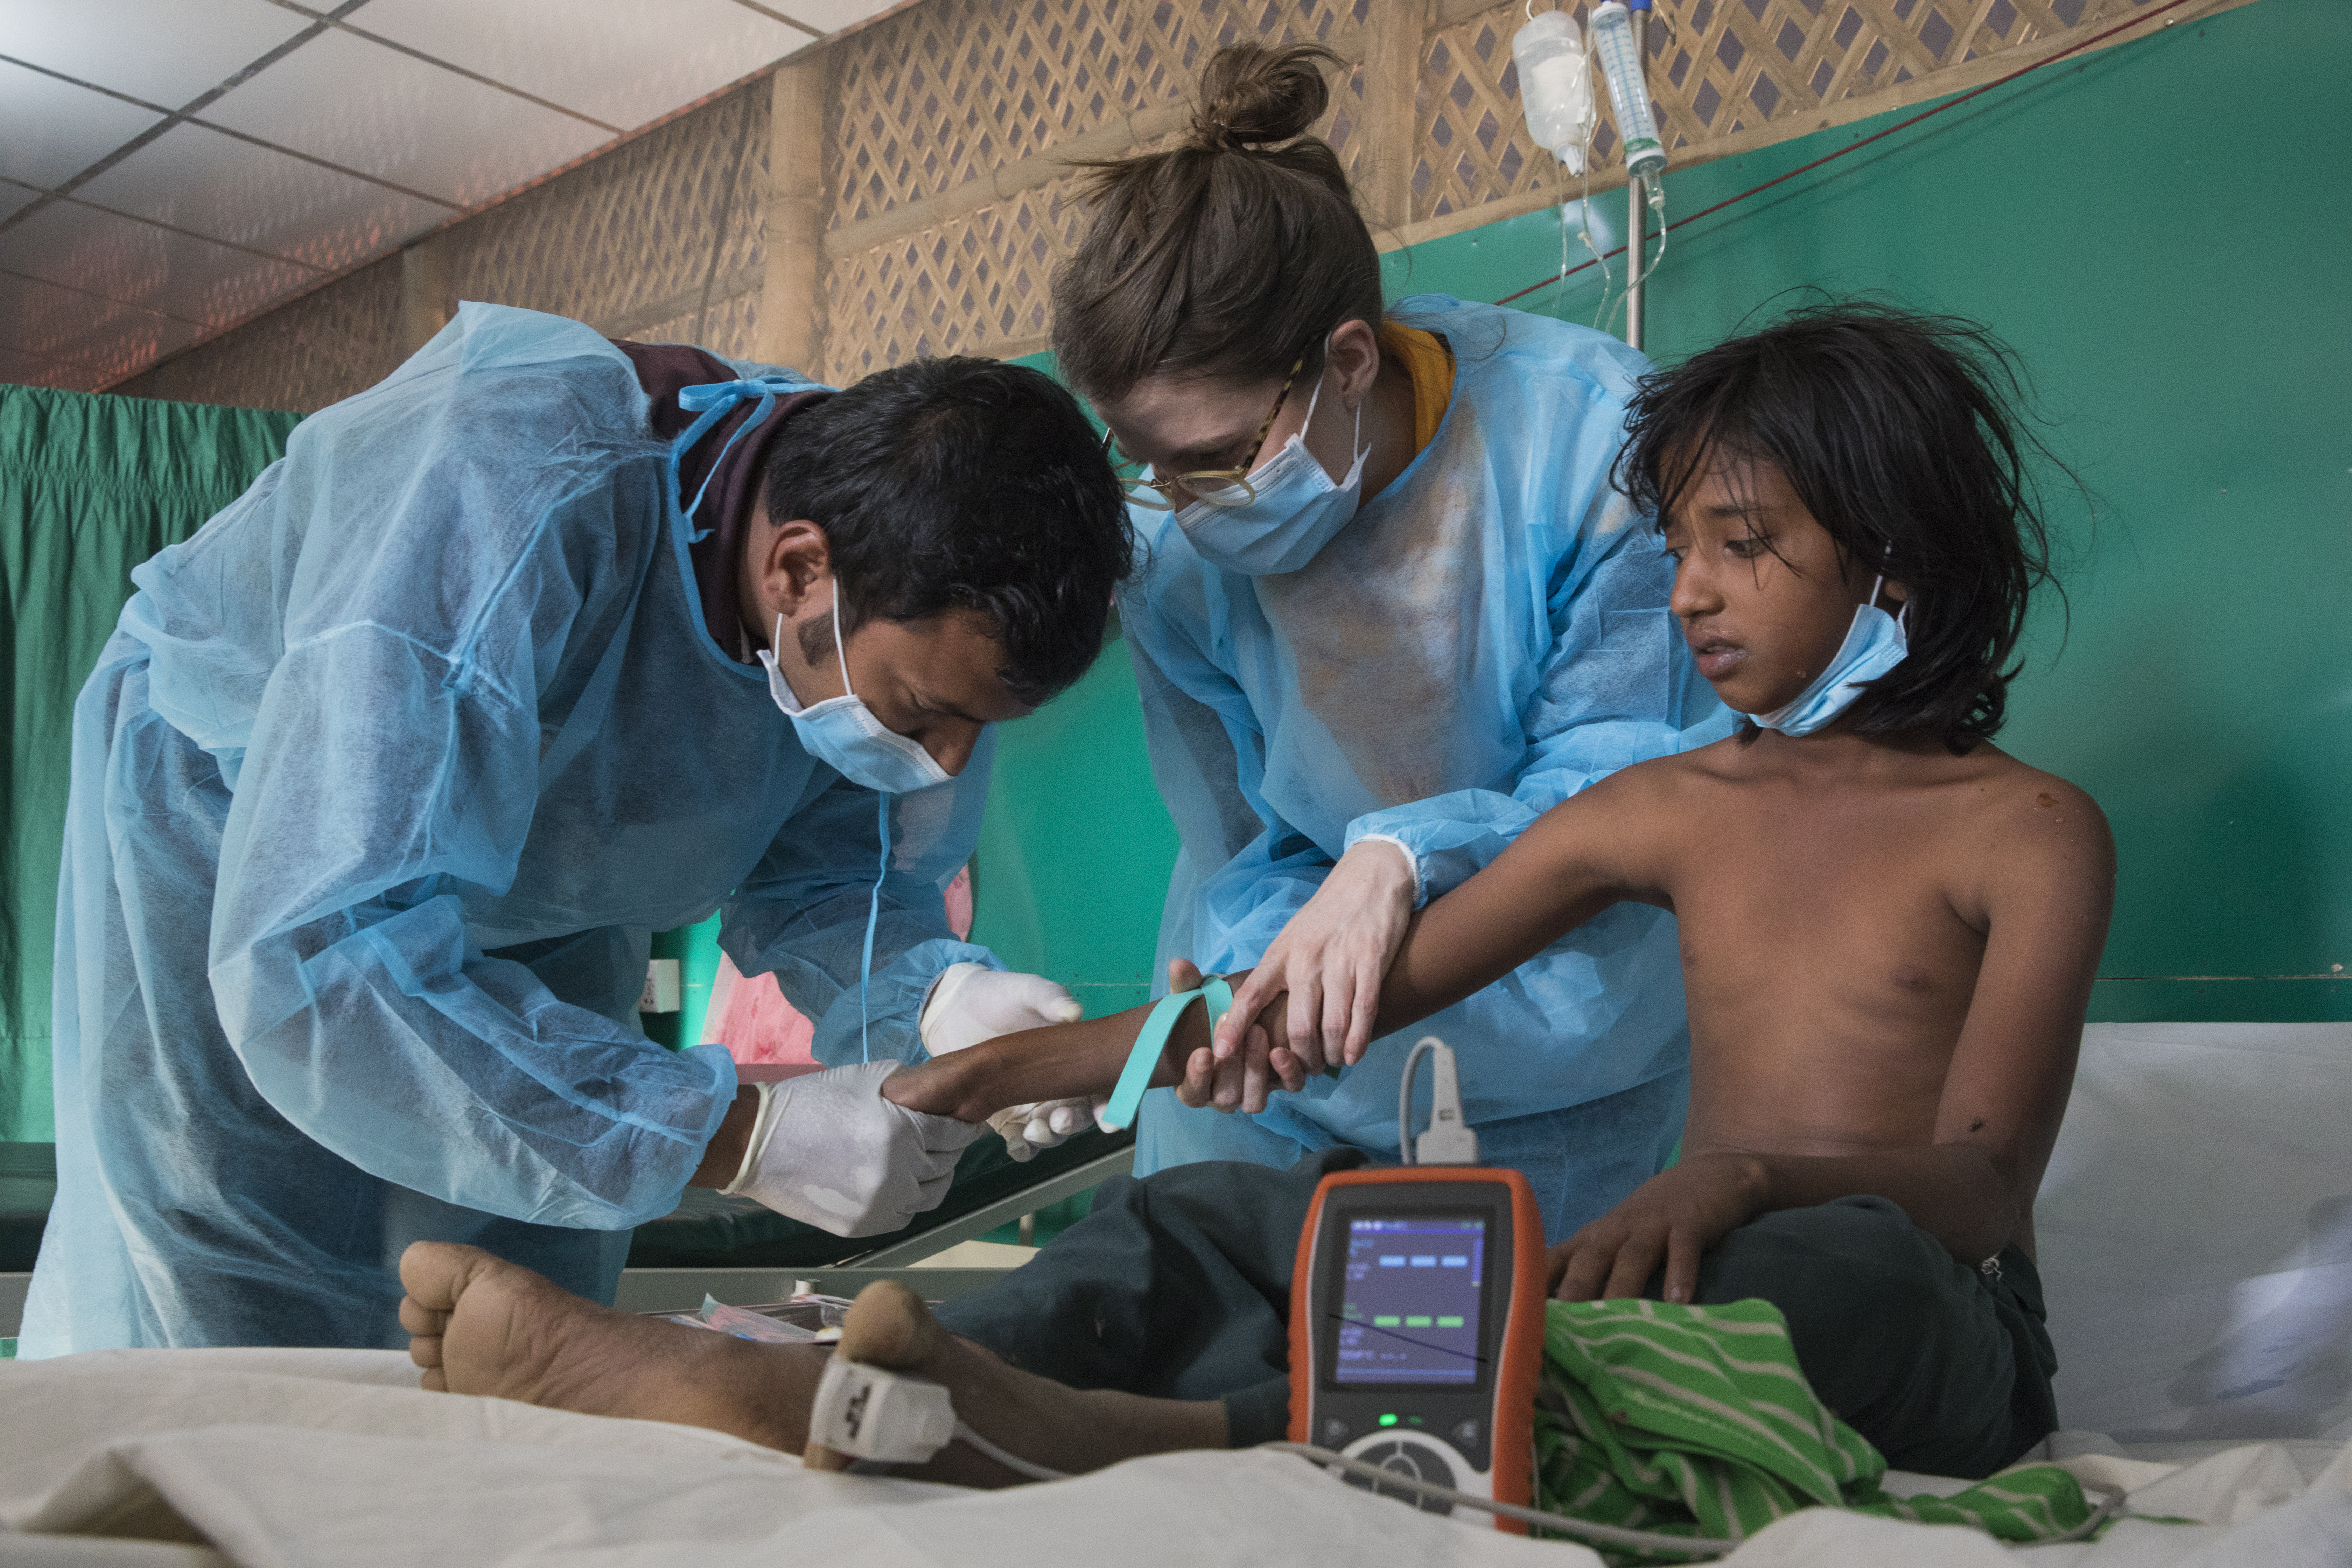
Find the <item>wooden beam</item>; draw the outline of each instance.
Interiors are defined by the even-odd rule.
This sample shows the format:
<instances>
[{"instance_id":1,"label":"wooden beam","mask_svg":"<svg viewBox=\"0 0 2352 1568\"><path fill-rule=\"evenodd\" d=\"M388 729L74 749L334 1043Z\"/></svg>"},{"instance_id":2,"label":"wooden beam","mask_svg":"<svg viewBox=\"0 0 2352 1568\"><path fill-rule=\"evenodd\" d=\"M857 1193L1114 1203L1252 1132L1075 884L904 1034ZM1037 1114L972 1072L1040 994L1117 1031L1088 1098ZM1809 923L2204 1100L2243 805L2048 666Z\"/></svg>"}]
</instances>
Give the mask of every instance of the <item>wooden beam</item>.
<instances>
[{"instance_id":1,"label":"wooden beam","mask_svg":"<svg viewBox=\"0 0 2352 1568\"><path fill-rule=\"evenodd\" d=\"M824 229L829 202L821 167L825 137L824 105L831 50L817 50L781 67L772 76L768 181L764 209L764 268L754 354L761 361L794 368L821 380L826 343Z\"/></svg>"},{"instance_id":2,"label":"wooden beam","mask_svg":"<svg viewBox=\"0 0 2352 1568\"><path fill-rule=\"evenodd\" d=\"M437 231L402 250L398 337L404 358L424 347L455 315L456 301L450 271L446 231Z\"/></svg>"},{"instance_id":3,"label":"wooden beam","mask_svg":"<svg viewBox=\"0 0 2352 1568\"><path fill-rule=\"evenodd\" d=\"M1364 27L1363 96L1355 134L1360 147L1353 179L1360 206L1372 229L1401 229L1412 220L1412 174L1417 144L1416 97L1430 16L1430 0L1381 0L1370 7Z\"/></svg>"}]
</instances>

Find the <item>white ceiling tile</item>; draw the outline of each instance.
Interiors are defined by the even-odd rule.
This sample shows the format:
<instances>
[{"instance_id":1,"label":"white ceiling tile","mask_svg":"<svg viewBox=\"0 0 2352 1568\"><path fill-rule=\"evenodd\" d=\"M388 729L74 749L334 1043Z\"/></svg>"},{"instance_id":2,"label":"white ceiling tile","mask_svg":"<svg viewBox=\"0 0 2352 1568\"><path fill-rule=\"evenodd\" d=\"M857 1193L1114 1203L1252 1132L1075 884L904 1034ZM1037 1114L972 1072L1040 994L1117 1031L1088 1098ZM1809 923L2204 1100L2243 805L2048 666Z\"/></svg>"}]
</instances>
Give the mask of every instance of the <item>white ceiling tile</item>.
<instances>
[{"instance_id":1,"label":"white ceiling tile","mask_svg":"<svg viewBox=\"0 0 2352 1568\"><path fill-rule=\"evenodd\" d=\"M333 270L380 253L446 218L453 210L194 123L183 122L76 191L77 198Z\"/></svg>"},{"instance_id":2,"label":"white ceiling tile","mask_svg":"<svg viewBox=\"0 0 2352 1568\"><path fill-rule=\"evenodd\" d=\"M59 367L56 362L0 346L0 383L11 383L23 385L44 386L68 384L58 376Z\"/></svg>"},{"instance_id":3,"label":"white ceiling tile","mask_svg":"<svg viewBox=\"0 0 2352 1568\"><path fill-rule=\"evenodd\" d=\"M618 127L632 130L725 86L814 41L808 34L729 0L667 0L656 6L638 0L507 0L488 7L478 0L374 0L351 19L355 26Z\"/></svg>"},{"instance_id":4,"label":"white ceiling tile","mask_svg":"<svg viewBox=\"0 0 2352 1568\"><path fill-rule=\"evenodd\" d=\"M901 0L763 0L766 8L828 35L895 7Z\"/></svg>"},{"instance_id":5,"label":"white ceiling tile","mask_svg":"<svg viewBox=\"0 0 2352 1568\"><path fill-rule=\"evenodd\" d=\"M0 350L77 372L70 378L45 377L45 384L95 386L131 372L194 341L199 331L193 325L85 293L0 272Z\"/></svg>"},{"instance_id":6,"label":"white ceiling tile","mask_svg":"<svg viewBox=\"0 0 2352 1568\"><path fill-rule=\"evenodd\" d=\"M160 121L159 114L33 70L0 61L0 175L46 188L61 184Z\"/></svg>"},{"instance_id":7,"label":"white ceiling tile","mask_svg":"<svg viewBox=\"0 0 2352 1568\"><path fill-rule=\"evenodd\" d=\"M28 275L155 312L208 324L223 324L242 319L319 277L312 271L86 206L62 199L0 232L0 269Z\"/></svg>"},{"instance_id":8,"label":"white ceiling tile","mask_svg":"<svg viewBox=\"0 0 2352 1568\"><path fill-rule=\"evenodd\" d=\"M311 24L310 18L263 0L0 0L0 52L173 110L217 86Z\"/></svg>"},{"instance_id":9,"label":"white ceiling tile","mask_svg":"<svg viewBox=\"0 0 2352 1568\"><path fill-rule=\"evenodd\" d=\"M4 220L38 197L41 193L29 187L0 179L0 220Z\"/></svg>"},{"instance_id":10,"label":"white ceiling tile","mask_svg":"<svg viewBox=\"0 0 2352 1568\"><path fill-rule=\"evenodd\" d=\"M607 133L588 123L345 32L334 30L303 46L227 94L199 118L467 205L502 193L609 140Z\"/></svg>"}]
</instances>

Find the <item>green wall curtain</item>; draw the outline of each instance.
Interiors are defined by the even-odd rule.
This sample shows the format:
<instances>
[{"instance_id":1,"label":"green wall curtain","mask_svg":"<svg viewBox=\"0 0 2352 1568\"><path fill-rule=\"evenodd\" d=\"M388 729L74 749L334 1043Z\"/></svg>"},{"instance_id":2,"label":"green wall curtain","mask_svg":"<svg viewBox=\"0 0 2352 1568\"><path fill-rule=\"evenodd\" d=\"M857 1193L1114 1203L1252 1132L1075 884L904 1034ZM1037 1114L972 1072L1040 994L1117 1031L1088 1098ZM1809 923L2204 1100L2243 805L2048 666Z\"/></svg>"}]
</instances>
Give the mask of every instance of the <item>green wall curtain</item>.
<instances>
[{"instance_id":1,"label":"green wall curtain","mask_svg":"<svg viewBox=\"0 0 2352 1568\"><path fill-rule=\"evenodd\" d=\"M1806 285L1837 295L1867 291L1990 322L2023 357L2060 452L2090 493L2049 492L2063 595L2041 595L2002 747L2089 790L2110 816L2121 858L2116 908L2090 1016L2102 1021L2352 1020L2352 823L2338 807L2352 774L2352 399L2344 387L2352 306L2343 268L2352 221L2334 194L2352 188L2352 137L2296 136L2273 155L2248 156L2243 127L2335 123L2352 62L2352 9L2332 0L2265 0L2049 68L1675 233L1650 299L1651 353L1665 361L1707 345ZM1558 272L1559 219L1549 211L1425 245L1391 258L1391 294L1429 288L1492 300ZM1889 114L1667 176L1669 216L1693 213L1874 132L1901 116ZM1520 302L1589 321L1597 303L1590 274ZM1622 195L1594 204L1622 229Z\"/></svg>"},{"instance_id":2,"label":"green wall curtain","mask_svg":"<svg viewBox=\"0 0 2352 1568\"><path fill-rule=\"evenodd\" d=\"M74 700L131 590L130 570L165 546L186 538L278 457L299 416L0 384L0 637L9 651L7 749L0 768L0 1140L47 1142L53 1137L49 1065L52 941Z\"/></svg>"},{"instance_id":3,"label":"green wall curtain","mask_svg":"<svg viewBox=\"0 0 2352 1568\"><path fill-rule=\"evenodd\" d=\"M1990 321L2026 358L2063 451L2094 495L2051 494L2066 599L2045 594L2001 745L2091 790L2114 822L2122 864L2116 918L2091 1015L2097 1020L2333 1020L2352 1015L2352 826L2338 805L2352 773L2352 400L2344 388L2352 307L2343 273L2352 219L2329 194L2352 189L2352 137L2298 133L2256 152L2245 127L2336 124L2352 55L2352 9L2335 0L2267 0L2042 70L1675 234L1650 295L1650 352L1665 361L1716 342L1801 287L1879 294ZM976 933L1012 963L1075 984L1095 1012L1141 994L1175 841L1147 771L1132 675L1115 647L1077 691L1003 731L979 865ZM1547 210L1387 256L1389 296L1433 290L1492 300L1558 273L1560 217ZM1667 175L1668 217L1692 213L1893 124L1906 110ZM1518 303L1586 322L1597 313L1597 273ZM1594 205L1622 242L1622 193Z\"/></svg>"}]
</instances>

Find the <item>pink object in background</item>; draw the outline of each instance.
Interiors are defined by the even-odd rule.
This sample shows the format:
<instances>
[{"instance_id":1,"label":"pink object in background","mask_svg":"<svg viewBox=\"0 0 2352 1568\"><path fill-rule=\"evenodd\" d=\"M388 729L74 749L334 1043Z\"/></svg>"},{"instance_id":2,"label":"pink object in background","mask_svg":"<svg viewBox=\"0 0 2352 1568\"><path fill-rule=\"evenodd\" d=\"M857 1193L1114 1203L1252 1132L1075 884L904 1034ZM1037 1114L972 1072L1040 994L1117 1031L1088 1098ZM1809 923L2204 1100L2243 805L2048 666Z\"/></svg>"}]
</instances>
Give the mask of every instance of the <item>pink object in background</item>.
<instances>
[{"instance_id":1,"label":"pink object in background","mask_svg":"<svg viewBox=\"0 0 2352 1568\"><path fill-rule=\"evenodd\" d=\"M813 1066L813 1024L786 1000L772 973L745 978L723 953L706 1015L701 1043L723 1045L740 1065ZM950 929L960 940L968 936L974 914L970 868L961 868L944 894Z\"/></svg>"}]
</instances>

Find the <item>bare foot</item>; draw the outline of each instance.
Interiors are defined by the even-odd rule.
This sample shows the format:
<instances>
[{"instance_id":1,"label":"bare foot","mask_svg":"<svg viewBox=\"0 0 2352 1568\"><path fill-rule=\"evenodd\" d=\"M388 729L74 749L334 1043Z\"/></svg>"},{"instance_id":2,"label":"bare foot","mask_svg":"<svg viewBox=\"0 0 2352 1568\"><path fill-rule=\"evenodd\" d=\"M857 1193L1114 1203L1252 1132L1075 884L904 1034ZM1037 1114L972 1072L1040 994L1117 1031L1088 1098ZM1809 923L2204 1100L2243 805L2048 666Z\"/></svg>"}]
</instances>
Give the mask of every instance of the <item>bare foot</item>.
<instances>
[{"instance_id":1,"label":"bare foot","mask_svg":"<svg viewBox=\"0 0 2352 1568\"><path fill-rule=\"evenodd\" d=\"M947 1386L961 1421L1000 1447L1032 1463L1072 1475L1150 1453L1228 1446L1227 1422L1223 1402L1159 1399L1111 1390L1077 1390L1011 1366L983 1348L947 1332L915 1293L896 1282L879 1281L866 1287L845 1319L836 1353L856 1362L907 1372ZM969 1486L999 1488L1028 1479L959 1439L922 1466L900 1468L908 1476ZM839 1469L852 1462L848 1458L811 1443L803 1459L813 1468Z\"/></svg>"},{"instance_id":2,"label":"bare foot","mask_svg":"<svg viewBox=\"0 0 2352 1568\"><path fill-rule=\"evenodd\" d=\"M425 1389L501 1397L556 1409L704 1426L789 1452L806 1446L806 1413L828 1352L823 1347L764 1344L607 1309L576 1296L530 1270L472 1247L421 1241L405 1249L399 1270L406 1294L399 1310Z\"/></svg>"}]
</instances>

